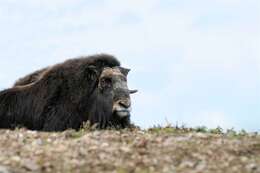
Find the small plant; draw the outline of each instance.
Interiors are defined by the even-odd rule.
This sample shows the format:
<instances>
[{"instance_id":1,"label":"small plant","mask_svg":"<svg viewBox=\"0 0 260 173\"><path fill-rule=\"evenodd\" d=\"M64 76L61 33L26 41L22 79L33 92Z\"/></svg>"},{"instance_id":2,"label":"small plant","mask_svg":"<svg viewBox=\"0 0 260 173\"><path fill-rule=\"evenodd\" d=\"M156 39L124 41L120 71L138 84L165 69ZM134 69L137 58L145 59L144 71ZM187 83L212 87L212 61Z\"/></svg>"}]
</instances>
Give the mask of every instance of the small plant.
<instances>
[{"instance_id":1,"label":"small plant","mask_svg":"<svg viewBox=\"0 0 260 173\"><path fill-rule=\"evenodd\" d=\"M196 132L207 133L208 131L207 127L203 126L200 126L196 128L195 129Z\"/></svg>"},{"instance_id":2,"label":"small plant","mask_svg":"<svg viewBox=\"0 0 260 173\"><path fill-rule=\"evenodd\" d=\"M238 133L233 129L235 128L230 128L232 129L227 129L226 135L227 134L229 136L234 136L232 137L238 136Z\"/></svg>"},{"instance_id":3,"label":"small plant","mask_svg":"<svg viewBox=\"0 0 260 173\"><path fill-rule=\"evenodd\" d=\"M98 126L98 124L91 125L91 124L88 120L86 123L85 121L82 125L82 126L80 130L85 131L89 131L96 130Z\"/></svg>"},{"instance_id":4,"label":"small plant","mask_svg":"<svg viewBox=\"0 0 260 173\"><path fill-rule=\"evenodd\" d=\"M247 130L242 129L239 133L240 136L245 136L249 134L245 131Z\"/></svg>"},{"instance_id":5,"label":"small plant","mask_svg":"<svg viewBox=\"0 0 260 173\"><path fill-rule=\"evenodd\" d=\"M223 129L220 127L218 127L214 129L210 129L209 132L215 134L224 134Z\"/></svg>"}]
</instances>

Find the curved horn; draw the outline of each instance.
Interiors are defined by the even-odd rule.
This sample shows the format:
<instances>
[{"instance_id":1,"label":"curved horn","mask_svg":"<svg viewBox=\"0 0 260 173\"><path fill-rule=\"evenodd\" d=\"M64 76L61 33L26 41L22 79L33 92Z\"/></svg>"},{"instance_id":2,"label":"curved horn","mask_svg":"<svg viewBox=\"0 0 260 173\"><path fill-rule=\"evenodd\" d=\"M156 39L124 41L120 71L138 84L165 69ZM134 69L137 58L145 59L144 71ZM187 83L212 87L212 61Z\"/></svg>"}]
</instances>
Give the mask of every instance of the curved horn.
<instances>
[{"instance_id":1,"label":"curved horn","mask_svg":"<svg viewBox=\"0 0 260 173\"><path fill-rule=\"evenodd\" d=\"M123 75L127 76L130 71L131 70L126 68L120 67L119 68L119 69Z\"/></svg>"},{"instance_id":2,"label":"curved horn","mask_svg":"<svg viewBox=\"0 0 260 173\"><path fill-rule=\"evenodd\" d=\"M137 93L139 91L137 90L129 90L129 93L132 94Z\"/></svg>"}]
</instances>

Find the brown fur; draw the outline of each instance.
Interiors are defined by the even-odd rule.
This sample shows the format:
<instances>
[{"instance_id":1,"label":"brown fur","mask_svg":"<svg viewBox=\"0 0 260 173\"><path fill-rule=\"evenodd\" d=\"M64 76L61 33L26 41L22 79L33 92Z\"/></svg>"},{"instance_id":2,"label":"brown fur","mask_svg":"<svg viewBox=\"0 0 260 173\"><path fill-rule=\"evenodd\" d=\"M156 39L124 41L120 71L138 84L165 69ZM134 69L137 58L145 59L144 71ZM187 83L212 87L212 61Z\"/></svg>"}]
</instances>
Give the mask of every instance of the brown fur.
<instances>
[{"instance_id":1,"label":"brown fur","mask_svg":"<svg viewBox=\"0 0 260 173\"><path fill-rule=\"evenodd\" d=\"M33 83L38 80L42 78L49 69L51 69L51 67L46 67L48 68L44 68L40 70L38 70L24 77L19 79L15 82L14 87L16 86L20 86L27 85Z\"/></svg>"},{"instance_id":2,"label":"brown fur","mask_svg":"<svg viewBox=\"0 0 260 173\"><path fill-rule=\"evenodd\" d=\"M14 128L18 126L23 126L33 130L56 131L64 130L70 128L79 129L83 122L90 121L91 124L98 123L102 118L103 123L102 127L108 127L112 125L123 127L127 127L130 122L129 117L123 118L121 119L113 115L110 109L112 100L98 91L98 81L103 69L106 67L111 67L120 66L120 63L114 56L103 54L68 60L63 63L42 69L22 78L15 83L14 87L0 92L0 128Z\"/></svg>"}]
</instances>

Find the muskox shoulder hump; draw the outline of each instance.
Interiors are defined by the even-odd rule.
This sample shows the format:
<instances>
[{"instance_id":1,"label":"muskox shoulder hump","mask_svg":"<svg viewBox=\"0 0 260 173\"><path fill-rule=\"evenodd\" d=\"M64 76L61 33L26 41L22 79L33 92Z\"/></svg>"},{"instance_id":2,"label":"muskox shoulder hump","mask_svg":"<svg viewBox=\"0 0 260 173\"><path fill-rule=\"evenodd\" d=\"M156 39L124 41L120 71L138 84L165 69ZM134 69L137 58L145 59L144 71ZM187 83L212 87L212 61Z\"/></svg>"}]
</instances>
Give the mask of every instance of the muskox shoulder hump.
<instances>
[{"instance_id":1,"label":"muskox shoulder hump","mask_svg":"<svg viewBox=\"0 0 260 173\"><path fill-rule=\"evenodd\" d=\"M93 65L100 68L105 67L109 67L120 66L120 62L112 55L106 54L98 54L94 55L88 56L83 56L65 61L65 62L55 65L58 66L63 66L67 64L72 65L72 66L78 63L81 64L89 65ZM56 66L51 66L53 67L46 67L40 70L38 70L28 75L17 80L13 86L14 87L19 86L23 86L32 84L38 81L39 80L49 71Z\"/></svg>"},{"instance_id":2,"label":"muskox shoulder hump","mask_svg":"<svg viewBox=\"0 0 260 173\"><path fill-rule=\"evenodd\" d=\"M41 79L42 75L43 77L44 72L46 72L49 68L50 67L45 67L47 68L44 68L40 70L38 70L28 75L17 80L13 86L15 87L18 86L23 86L27 85L32 84L40 79Z\"/></svg>"}]
</instances>

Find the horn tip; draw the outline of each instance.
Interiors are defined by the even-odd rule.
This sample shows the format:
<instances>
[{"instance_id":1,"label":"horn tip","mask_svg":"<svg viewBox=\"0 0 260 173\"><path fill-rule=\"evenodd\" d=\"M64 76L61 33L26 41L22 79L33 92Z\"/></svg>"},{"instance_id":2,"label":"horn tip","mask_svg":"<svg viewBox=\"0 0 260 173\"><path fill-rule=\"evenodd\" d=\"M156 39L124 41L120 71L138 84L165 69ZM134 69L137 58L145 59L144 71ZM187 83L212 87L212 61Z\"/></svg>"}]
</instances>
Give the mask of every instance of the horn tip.
<instances>
[{"instance_id":1,"label":"horn tip","mask_svg":"<svg viewBox=\"0 0 260 173\"><path fill-rule=\"evenodd\" d=\"M138 90L131 90L129 91L131 95L132 94L133 94L138 92Z\"/></svg>"}]
</instances>

